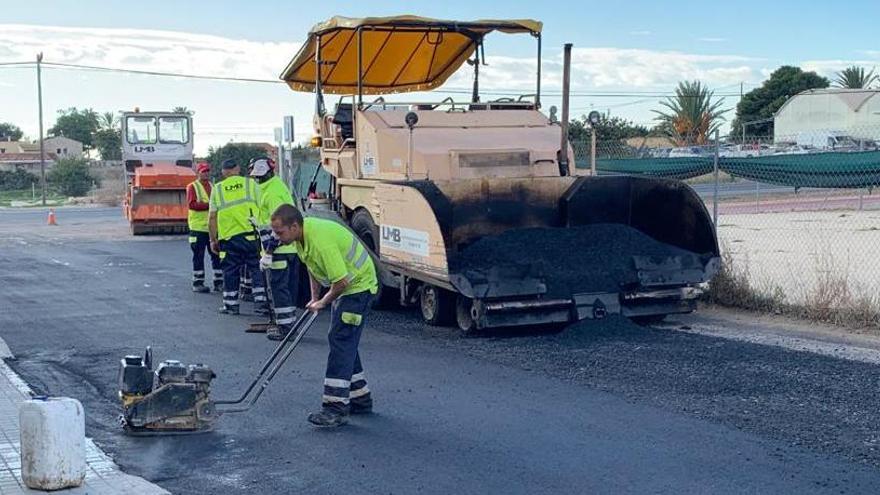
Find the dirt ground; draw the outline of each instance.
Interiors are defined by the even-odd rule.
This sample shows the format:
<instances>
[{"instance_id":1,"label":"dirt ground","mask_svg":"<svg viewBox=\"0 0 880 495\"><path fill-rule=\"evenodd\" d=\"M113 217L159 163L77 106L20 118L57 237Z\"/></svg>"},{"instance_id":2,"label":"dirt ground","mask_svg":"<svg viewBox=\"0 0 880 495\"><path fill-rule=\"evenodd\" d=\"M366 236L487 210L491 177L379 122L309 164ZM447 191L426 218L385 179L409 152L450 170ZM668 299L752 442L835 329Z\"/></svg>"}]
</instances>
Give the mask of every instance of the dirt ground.
<instances>
[{"instance_id":1,"label":"dirt ground","mask_svg":"<svg viewBox=\"0 0 880 495\"><path fill-rule=\"evenodd\" d=\"M880 210L838 210L834 211L784 212L753 214L724 214L719 217L719 241L739 265L747 267L752 280L758 288L780 287L788 303L804 303L810 295L833 286L845 285L854 297L869 296L880 290Z\"/></svg>"}]
</instances>

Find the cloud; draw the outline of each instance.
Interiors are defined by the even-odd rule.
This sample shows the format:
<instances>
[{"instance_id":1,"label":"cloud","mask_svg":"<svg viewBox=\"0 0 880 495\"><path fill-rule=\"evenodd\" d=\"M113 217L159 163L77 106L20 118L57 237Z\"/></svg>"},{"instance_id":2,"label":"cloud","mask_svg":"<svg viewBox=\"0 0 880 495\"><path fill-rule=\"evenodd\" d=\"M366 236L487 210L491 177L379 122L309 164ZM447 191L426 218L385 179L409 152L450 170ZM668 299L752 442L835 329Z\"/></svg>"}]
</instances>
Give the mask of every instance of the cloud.
<instances>
[{"instance_id":1,"label":"cloud","mask_svg":"<svg viewBox=\"0 0 880 495\"><path fill-rule=\"evenodd\" d=\"M576 89L658 89L669 90L681 80L701 80L713 86L717 86L754 81L759 74L757 69L752 66L758 59L734 55L707 55L670 51L598 47L594 48L575 48L572 52L572 87ZM527 89L533 87L535 78L535 59L494 56L487 57L489 66L480 68L481 88ZM547 88L559 90L561 83L562 62L561 55L545 56L542 69L542 85ZM450 80L448 86L465 87L470 83L471 75L468 71L461 71Z\"/></svg>"},{"instance_id":2,"label":"cloud","mask_svg":"<svg viewBox=\"0 0 880 495\"><path fill-rule=\"evenodd\" d=\"M0 62L32 60L35 53L44 51L46 61L115 67L128 69L253 78L277 79L279 72L298 50L299 42L264 42L193 33L139 29L85 28L7 24L0 24ZM673 51L598 47L574 49L572 59L572 82L574 88L668 88L683 79L699 79L711 84L730 84L754 78L756 71L749 65L754 59L733 55L704 55ZM484 88L523 89L534 87L535 59L489 55L487 67L481 68L481 84ZM544 57L542 85L557 88L561 86L561 54ZM450 80L449 86L469 87L471 76L468 70L462 70ZM651 31L640 30L629 33L640 36L650 35Z\"/></svg>"},{"instance_id":3,"label":"cloud","mask_svg":"<svg viewBox=\"0 0 880 495\"><path fill-rule=\"evenodd\" d=\"M572 70L579 84L600 87L627 86L645 88L674 85L680 80L691 79L699 79L711 84L729 84L751 78L752 71L748 64L754 60L746 57L733 55L708 55L694 54L675 51L660 51L641 49L596 48L581 48L573 51Z\"/></svg>"},{"instance_id":4,"label":"cloud","mask_svg":"<svg viewBox=\"0 0 880 495\"><path fill-rule=\"evenodd\" d=\"M709 43L717 43L726 42L727 40L726 38L718 37L701 37L696 39L699 41Z\"/></svg>"},{"instance_id":5,"label":"cloud","mask_svg":"<svg viewBox=\"0 0 880 495\"><path fill-rule=\"evenodd\" d=\"M801 68L807 71L814 71L821 75L828 76L834 76L838 72L846 68L854 65L866 68L866 70L870 70L880 65L880 52L875 52L877 58L873 59L851 60L836 59L820 60L809 60L800 63Z\"/></svg>"},{"instance_id":6,"label":"cloud","mask_svg":"<svg viewBox=\"0 0 880 495\"><path fill-rule=\"evenodd\" d=\"M274 80L300 47L298 43L248 40L193 33L137 29L81 28L8 24L0 24L0 62L32 61L37 52L43 52L47 61L177 73L268 79ZM760 80L760 69L767 61L735 55L707 55L677 51L605 47L580 47L572 51L572 86L574 90L638 91L671 91L680 80L699 79L714 87ZM194 85L180 86L172 79L161 88L172 88L149 96L153 102L167 102L166 93L171 93L197 112L197 146L202 150L208 145L223 144L231 139L261 141L272 140L273 123L283 111L297 114L297 134L309 136L312 103L308 95L278 91L264 85L247 89L248 102L214 100ZM534 90L536 61L534 57L514 57L497 55L489 45L487 53L489 66L479 68L483 90L511 90L511 94L530 93ZM115 83L83 72L94 80L95 88L102 88L98 94L71 93L58 100L58 106L92 105L98 108L128 108L133 99ZM545 50L542 71L542 83L545 93L561 90L562 56L556 50ZM446 87L470 88L472 73L466 66L452 77ZM15 118L35 128L29 112L21 111ZM631 31L632 36L651 36L651 31ZM279 105L279 97L285 98L286 108ZM625 107L636 116L637 107ZM149 83L138 80L133 82L144 87ZM55 108L47 107L48 114L53 115Z\"/></svg>"},{"instance_id":7,"label":"cloud","mask_svg":"<svg viewBox=\"0 0 880 495\"><path fill-rule=\"evenodd\" d=\"M224 76L275 79L285 65L295 54L300 44L289 42L262 42L193 33L137 29L85 28L7 24L0 24L0 62L33 60L36 53L43 52L45 61L107 66L116 68Z\"/></svg>"}]
</instances>

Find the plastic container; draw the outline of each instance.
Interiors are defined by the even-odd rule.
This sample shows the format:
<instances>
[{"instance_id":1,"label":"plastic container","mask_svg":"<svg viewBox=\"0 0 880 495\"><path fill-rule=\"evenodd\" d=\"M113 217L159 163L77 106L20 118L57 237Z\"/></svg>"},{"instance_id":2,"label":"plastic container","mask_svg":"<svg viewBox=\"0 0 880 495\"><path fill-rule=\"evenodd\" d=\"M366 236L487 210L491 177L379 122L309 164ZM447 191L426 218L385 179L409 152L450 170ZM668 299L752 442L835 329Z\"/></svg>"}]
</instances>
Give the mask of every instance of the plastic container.
<instances>
[{"instance_id":1,"label":"plastic container","mask_svg":"<svg viewBox=\"0 0 880 495\"><path fill-rule=\"evenodd\" d=\"M40 490L55 490L80 486L83 482L86 472L86 455L84 411L80 402L72 398L38 398L25 401L19 407L21 458L21 477L27 487Z\"/></svg>"}]
</instances>

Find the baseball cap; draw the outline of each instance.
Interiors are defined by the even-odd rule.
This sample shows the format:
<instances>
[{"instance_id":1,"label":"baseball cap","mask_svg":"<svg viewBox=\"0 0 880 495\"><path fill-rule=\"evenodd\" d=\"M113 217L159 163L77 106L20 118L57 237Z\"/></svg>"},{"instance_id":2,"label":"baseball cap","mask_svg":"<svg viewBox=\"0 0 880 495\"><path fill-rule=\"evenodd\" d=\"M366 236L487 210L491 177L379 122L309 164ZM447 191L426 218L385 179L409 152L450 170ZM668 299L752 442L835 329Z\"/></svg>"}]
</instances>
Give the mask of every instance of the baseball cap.
<instances>
[{"instance_id":1,"label":"baseball cap","mask_svg":"<svg viewBox=\"0 0 880 495\"><path fill-rule=\"evenodd\" d=\"M260 177L267 174L274 169L274 163L271 159L267 158L260 158L253 161L251 165L251 169L250 176L255 177Z\"/></svg>"},{"instance_id":2,"label":"baseball cap","mask_svg":"<svg viewBox=\"0 0 880 495\"><path fill-rule=\"evenodd\" d=\"M222 162L222 168L225 169L230 169L234 168L239 165L238 164L236 160L229 158L231 159L227 159Z\"/></svg>"},{"instance_id":3,"label":"baseball cap","mask_svg":"<svg viewBox=\"0 0 880 495\"><path fill-rule=\"evenodd\" d=\"M210 172L210 164L206 162L199 162L197 166L197 172L201 173L204 172Z\"/></svg>"}]
</instances>

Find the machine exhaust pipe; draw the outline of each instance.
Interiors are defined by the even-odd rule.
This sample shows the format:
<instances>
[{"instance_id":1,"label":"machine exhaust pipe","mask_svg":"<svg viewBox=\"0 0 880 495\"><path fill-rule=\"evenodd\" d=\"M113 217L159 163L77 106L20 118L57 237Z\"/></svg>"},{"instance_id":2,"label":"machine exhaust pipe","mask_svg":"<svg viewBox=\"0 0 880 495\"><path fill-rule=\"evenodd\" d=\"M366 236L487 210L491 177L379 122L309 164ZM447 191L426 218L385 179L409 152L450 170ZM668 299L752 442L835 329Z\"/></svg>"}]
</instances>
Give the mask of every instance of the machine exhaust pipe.
<instances>
[{"instance_id":1,"label":"machine exhaust pipe","mask_svg":"<svg viewBox=\"0 0 880 495\"><path fill-rule=\"evenodd\" d=\"M569 120L570 78L571 56L572 43L565 43L564 48L562 104L561 131L561 143L557 162L559 167L560 176L567 176L571 174L569 162L568 150L569 138L568 140Z\"/></svg>"}]
</instances>

